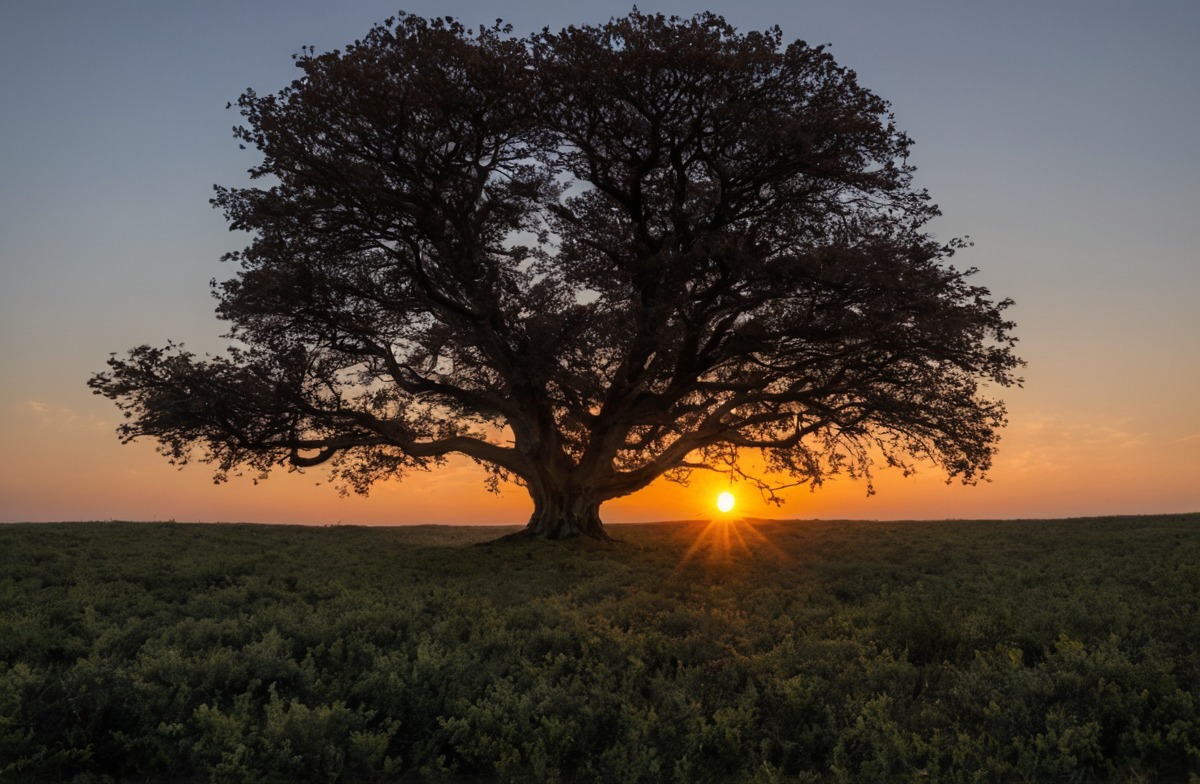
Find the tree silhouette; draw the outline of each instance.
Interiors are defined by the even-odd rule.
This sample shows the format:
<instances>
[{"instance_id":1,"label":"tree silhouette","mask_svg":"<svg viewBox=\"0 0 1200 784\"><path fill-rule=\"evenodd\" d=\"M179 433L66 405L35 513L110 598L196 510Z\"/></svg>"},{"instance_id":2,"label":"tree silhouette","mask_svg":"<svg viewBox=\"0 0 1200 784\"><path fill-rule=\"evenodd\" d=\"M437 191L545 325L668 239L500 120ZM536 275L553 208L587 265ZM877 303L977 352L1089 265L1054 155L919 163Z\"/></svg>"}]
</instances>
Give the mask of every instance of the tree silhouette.
<instances>
[{"instance_id":1,"label":"tree silhouette","mask_svg":"<svg viewBox=\"0 0 1200 784\"><path fill-rule=\"evenodd\" d=\"M512 478L526 487L534 502L530 535L606 537L598 512L603 501L641 490L661 475L681 481L695 469L742 473L740 458L758 451L770 472L813 484L838 471L866 477L878 461L905 468L926 459L969 484L988 469L1006 410L981 387L1017 384L1008 307L947 262L963 242L938 243L924 227L939 211L912 182L908 137L896 128L887 103L865 89L821 47L784 43L779 29L741 34L712 13L685 19L637 13L610 22L515 38L506 26L469 30L456 21L399 15L342 51L296 55L303 76L275 95L247 92L236 102L246 122L234 134L263 155L251 174L258 187L218 188L213 202L251 243L225 258L241 266L234 278L214 286L233 345L225 356L200 359L177 345L135 348L89 383L124 409L123 441L149 436L177 464L198 453L224 477L232 471L329 465L336 480L356 491L462 453L487 468L490 483Z\"/></svg>"}]
</instances>

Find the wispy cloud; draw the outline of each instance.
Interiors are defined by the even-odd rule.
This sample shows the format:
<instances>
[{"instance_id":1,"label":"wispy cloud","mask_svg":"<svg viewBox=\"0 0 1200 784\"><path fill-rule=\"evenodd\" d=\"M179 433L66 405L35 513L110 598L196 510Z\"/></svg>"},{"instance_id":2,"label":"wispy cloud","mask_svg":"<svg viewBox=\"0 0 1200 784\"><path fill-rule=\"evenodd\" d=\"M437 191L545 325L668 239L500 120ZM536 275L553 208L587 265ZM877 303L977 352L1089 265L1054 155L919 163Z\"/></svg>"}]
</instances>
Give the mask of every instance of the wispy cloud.
<instances>
[{"instance_id":1,"label":"wispy cloud","mask_svg":"<svg viewBox=\"0 0 1200 784\"><path fill-rule=\"evenodd\" d=\"M1130 453L1145 448L1149 442L1148 434L1132 429L1132 418L1099 422L1079 420L1071 421L1059 416L1037 415L1013 423L1001 443L1001 451L997 462L1021 473L1058 471L1112 464L1130 459Z\"/></svg>"},{"instance_id":2,"label":"wispy cloud","mask_svg":"<svg viewBox=\"0 0 1200 784\"><path fill-rule=\"evenodd\" d=\"M26 400L20 407L24 415L35 422L40 429L64 432L90 431L107 429L112 425L108 422L90 414L81 414L72 408L65 406L54 406L38 400Z\"/></svg>"}]
</instances>

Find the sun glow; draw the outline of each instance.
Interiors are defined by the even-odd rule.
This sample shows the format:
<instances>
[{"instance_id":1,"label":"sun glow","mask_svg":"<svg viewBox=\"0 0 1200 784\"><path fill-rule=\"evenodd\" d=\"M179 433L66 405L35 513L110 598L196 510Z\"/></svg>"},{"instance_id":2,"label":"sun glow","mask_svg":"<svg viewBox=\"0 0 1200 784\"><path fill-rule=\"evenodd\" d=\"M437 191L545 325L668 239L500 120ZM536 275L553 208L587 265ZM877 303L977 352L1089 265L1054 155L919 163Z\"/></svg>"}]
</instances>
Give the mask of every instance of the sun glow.
<instances>
[{"instance_id":1,"label":"sun glow","mask_svg":"<svg viewBox=\"0 0 1200 784\"><path fill-rule=\"evenodd\" d=\"M790 559L787 554L768 539L766 532L779 529L766 523L736 516L727 516L713 519L694 521L681 530L684 540L691 540L680 560L679 567L696 562L709 567L723 569L733 566L735 562L744 558L770 558L784 564ZM758 530L765 525L765 531Z\"/></svg>"},{"instance_id":2,"label":"sun glow","mask_svg":"<svg viewBox=\"0 0 1200 784\"><path fill-rule=\"evenodd\" d=\"M735 507L735 498L730 492L721 492L717 498L716 504L719 511L723 513L728 513Z\"/></svg>"}]
</instances>

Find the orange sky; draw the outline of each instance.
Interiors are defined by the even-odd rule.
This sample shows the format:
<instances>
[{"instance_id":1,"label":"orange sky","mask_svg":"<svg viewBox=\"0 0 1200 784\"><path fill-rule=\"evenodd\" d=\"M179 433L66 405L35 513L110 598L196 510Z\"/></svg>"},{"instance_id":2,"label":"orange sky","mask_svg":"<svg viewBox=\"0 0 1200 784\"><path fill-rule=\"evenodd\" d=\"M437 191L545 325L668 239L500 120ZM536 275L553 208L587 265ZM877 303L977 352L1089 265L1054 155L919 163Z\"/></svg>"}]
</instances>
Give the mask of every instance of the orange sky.
<instances>
[{"instance_id":1,"label":"orange sky","mask_svg":"<svg viewBox=\"0 0 1200 784\"><path fill-rule=\"evenodd\" d=\"M0 453L0 494L3 521L105 519L284 522L309 524L522 523L532 509L524 490L513 485L496 497L483 489L482 472L467 460L456 461L444 469L377 486L369 497L341 497L316 468L303 474L282 472L257 485L244 478L214 487L208 466L197 463L178 471L165 463L148 444L120 445L112 432L116 420L106 400L83 397L81 410L28 401L4 410L3 430L23 448ZM601 513L608 522L687 519L714 515L716 495L731 488L738 499L737 512L749 516L792 518L906 519L1050 517L1195 511L1199 509L1200 436L1136 430L1133 416L1099 425L1083 416L1075 420L1026 412L1022 404L1031 394L1015 390L1013 423L1003 441L991 481L972 487L948 485L932 466L905 480L895 471L881 470L876 480L877 495L866 497L864 484L839 477L811 493L806 487L788 491L784 507L770 507L746 484L730 487L724 477L697 473L688 489L663 481L636 495L606 503Z\"/></svg>"},{"instance_id":2,"label":"orange sky","mask_svg":"<svg viewBox=\"0 0 1200 784\"><path fill-rule=\"evenodd\" d=\"M983 270L974 281L1013 300L1026 386L1006 392L1011 417L988 485L947 487L933 468L907 480L882 471L871 499L862 485L839 479L814 492L792 490L783 509L765 507L753 492L739 487L740 512L752 516L891 519L1050 517L1200 511L1200 271L1194 233L1200 210L1200 94L1198 90L1200 4L1097 5L1080 14L1078 4L936 2L917 7L875 0L852 4L781 4L772 0L743 0L724 12L741 31L779 24L787 38L831 43L834 56L894 107L897 123L915 139L910 161L944 214L931 227L941 239L969 234L976 245L953 261ZM84 386L110 353L177 339L199 354L223 349L207 282L232 274L217 259L242 244L207 203L213 182L238 186L258 157L229 138L236 115L223 108L248 86L273 92L295 76L290 55L308 43L323 51L344 45L396 10L390 0L298 1L286 3L70 5L70 25L60 3L13 3L0 14L0 263L0 521L111 519L373 524L525 522L532 505L519 487L491 496L471 463L377 488L370 498L343 498L320 481L321 471L213 486L206 465L175 471L146 445L120 446L113 432L118 412ZM627 14L629 3L600 0L583 8L537 0L412 0L405 8L422 16L453 14L472 24L504 16L519 33ZM607 521L682 519L710 515L723 480L713 475L685 490L665 483L602 508ZM667 0L661 10L689 16L703 6Z\"/></svg>"}]
</instances>

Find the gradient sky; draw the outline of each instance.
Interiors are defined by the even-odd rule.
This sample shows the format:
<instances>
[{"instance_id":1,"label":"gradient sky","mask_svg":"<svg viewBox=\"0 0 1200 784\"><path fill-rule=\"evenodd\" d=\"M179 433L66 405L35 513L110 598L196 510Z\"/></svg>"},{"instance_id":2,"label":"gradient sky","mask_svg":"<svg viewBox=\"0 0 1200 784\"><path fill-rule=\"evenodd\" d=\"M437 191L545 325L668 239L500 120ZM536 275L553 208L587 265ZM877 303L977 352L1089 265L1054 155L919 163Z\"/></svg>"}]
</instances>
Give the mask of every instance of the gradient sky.
<instances>
[{"instance_id":1,"label":"gradient sky","mask_svg":"<svg viewBox=\"0 0 1200 784\"><path fill-rule=\"evenodd\" d=\"M857 71L862 84L891 102L900 126L916 140L911 162L945 214L931 227L941 239L969 234L977 246L955 260L982 269L976 281L1013 300L1027 384L1006 394L1011 417L988 485L949 487L932 467L907 480L883 471L873 498L848 478L790 493L783 509L767 509L744 487L735 488L746 514L804 518L916 519L1079 516L1200 511L1200 107L1200 2L1175 2L774 2L639 4L642 10L686 15L712 9L743 31L779 24L787 38L830 44L837 61ZM626 14L630 4L598 0L575 4L546 0L409 2L405 7L374 0L210 0L195 2L49 0L5 3L0 12L0 521L110 519L323 523L524 522L532 506L520 487L492 497L470 462L379 488L368 498L343 499L314 472L213 486L207 465L174 470L146 444L121 446L114 435L117 410L84 386L110 353L173 339L199 353L223 349L207 282L233 274L217 260L240 244L208 202L213 184L240 185L256 154L239 150L229 131L240 117L224 107L247 87L271 93L295 77L290 56L304 46L340 48L400 8L419 15L453 15L472 25L504 17L519 34ZM687 490L657 485L601 509L607 521L678 519L709 514L722 481L701 477Z\"/></svg>"}]
</instances>

